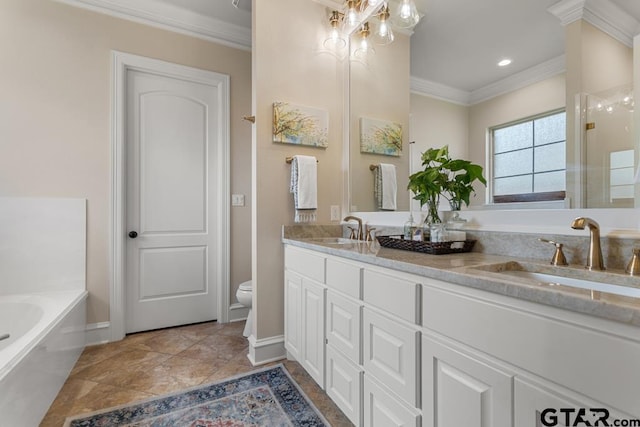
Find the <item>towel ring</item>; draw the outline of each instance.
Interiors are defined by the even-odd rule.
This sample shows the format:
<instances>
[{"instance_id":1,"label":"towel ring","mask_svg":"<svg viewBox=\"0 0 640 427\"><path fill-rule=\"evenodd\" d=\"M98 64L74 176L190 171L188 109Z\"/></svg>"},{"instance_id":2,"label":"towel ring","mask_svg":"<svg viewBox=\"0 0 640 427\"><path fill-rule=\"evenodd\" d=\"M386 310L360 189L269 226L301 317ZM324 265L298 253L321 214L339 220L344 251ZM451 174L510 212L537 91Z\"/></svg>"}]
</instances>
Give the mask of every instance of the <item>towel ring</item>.
<instances>
[{"instance_id":1,"label":"towel ring","mask_svg":"<svg viewBox=\"0 0 640 427\"><path fill-rule=\"evenodd\" d=\"M288 164L291 164L293 160L293 157L292 156L288 156L285 158L285 162ZM319 162L316 158L316 162L319 163Z\"/></svg>"}]
</instances>

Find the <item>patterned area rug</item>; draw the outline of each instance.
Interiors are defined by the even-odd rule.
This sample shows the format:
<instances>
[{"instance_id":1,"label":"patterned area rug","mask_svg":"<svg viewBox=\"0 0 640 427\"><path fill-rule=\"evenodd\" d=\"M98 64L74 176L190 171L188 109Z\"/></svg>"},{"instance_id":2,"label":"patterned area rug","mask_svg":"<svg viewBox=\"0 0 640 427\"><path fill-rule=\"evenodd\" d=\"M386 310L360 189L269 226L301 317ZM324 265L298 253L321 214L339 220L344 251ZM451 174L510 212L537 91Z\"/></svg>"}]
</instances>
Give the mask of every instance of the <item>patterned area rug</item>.
<instances>
[{"instance_id":1,"label":"patterned area rug","mask_svg":"<svg viewBox=\"0 0 640 427\"><path fill-rule=\"evenodd\" d=\"M287 372L282 364L264 369L255 371L211 384L203 385L185 391L132 404L104 410L89 415L85 414L66 419L65 427L132 426L177 427L234 427L257 426L330 426Z\"/></svg>"}]
</instances>

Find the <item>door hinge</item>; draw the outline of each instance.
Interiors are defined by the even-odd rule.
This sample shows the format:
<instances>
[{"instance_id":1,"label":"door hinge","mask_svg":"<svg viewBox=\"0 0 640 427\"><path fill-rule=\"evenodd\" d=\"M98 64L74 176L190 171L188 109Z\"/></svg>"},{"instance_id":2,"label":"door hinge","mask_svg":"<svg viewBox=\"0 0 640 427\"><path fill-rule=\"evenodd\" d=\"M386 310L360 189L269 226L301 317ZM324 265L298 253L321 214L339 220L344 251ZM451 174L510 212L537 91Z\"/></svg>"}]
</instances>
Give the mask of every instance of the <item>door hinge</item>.
<instances>
[{"instance_id":1,"label":"door hinge","mask_svg":"<svg viewBox=\"0 0 640 427\"><path fill-rule=\"evenodd\" d=\"M591 130L595 128L595 122L590 122L586 123L586 130Z\"/></svg>"}]
</instances>

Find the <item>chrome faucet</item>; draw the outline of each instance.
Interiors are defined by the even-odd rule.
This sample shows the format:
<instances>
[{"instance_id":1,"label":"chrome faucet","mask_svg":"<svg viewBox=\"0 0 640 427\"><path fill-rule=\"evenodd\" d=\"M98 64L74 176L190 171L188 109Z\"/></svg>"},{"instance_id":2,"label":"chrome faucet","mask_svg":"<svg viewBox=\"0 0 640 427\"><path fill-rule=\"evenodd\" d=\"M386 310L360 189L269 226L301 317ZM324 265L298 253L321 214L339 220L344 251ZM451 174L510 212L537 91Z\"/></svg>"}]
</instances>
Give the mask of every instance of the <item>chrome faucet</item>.
<instances>
[{"instance_id":1,"label":"chrome faucet","mask_svg":"<svg viewBox=\"0 0 640 427\"><path fill-rule=\"evenodd\" d=\"M358 225L357 234L357 240L363 240L363 236L362 219L358 217L349 215L342 220L346 222L352 220L357 221Z\"/></svg>"},{"instance_id":2,"label":"chrome faucet","mask_svg":"<svg viewBox=\"0 0 640 427\"><path fill-rule=\"evenodd\" d=\"M605 270L600 242L600 232L598 223L591 218L579 217L573 220L571 227L574 229L584 230L585 226L589 228L590 234L590 240L589 251L587 256L587 260L585 268L589 270Z\"/></svg>"}]
</instances>

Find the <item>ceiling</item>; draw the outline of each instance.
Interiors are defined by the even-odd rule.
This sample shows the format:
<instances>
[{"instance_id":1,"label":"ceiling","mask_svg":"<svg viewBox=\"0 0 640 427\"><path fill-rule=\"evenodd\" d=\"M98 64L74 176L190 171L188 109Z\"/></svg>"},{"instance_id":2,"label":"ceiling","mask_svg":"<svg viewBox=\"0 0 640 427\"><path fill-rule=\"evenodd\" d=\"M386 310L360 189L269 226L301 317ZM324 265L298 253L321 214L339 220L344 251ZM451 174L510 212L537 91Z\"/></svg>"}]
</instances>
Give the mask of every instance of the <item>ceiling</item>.
<instances>
[{"instance_id":1,"label":"ceiling","mask_svg":"<svg viewBox=\"0 0 640 427\"><path fill-rule=\"evenodd\" d=\"M560 0L415 0L424 16L414 30L411 42L411 65L412 87L427 88L424 92L434 93L444 88L446 93L443 98L452 99L450 91L462 94L461 102L466 103L468 97L473 102L473 94L479 92L478 98L485 96L482 91L523 74L529 79L541 73L541 65L552 63L554 68L564 67L564 30L560 18L549 11L550 7L558 4ZM251 48L251 0L63 0L84 7L90 3L93 10L102 8L106 12L186 33L245 49ZM578 7L588 21L591 15L602 15L600 22L610 26L623 16L627 35L640 33L640 0L563 0L563 4ZM495 64L505 56L513 60L512 64L501 69ZM327 5L341 5L344 0L314 0Z\"/></svg>"}]
</instances>

